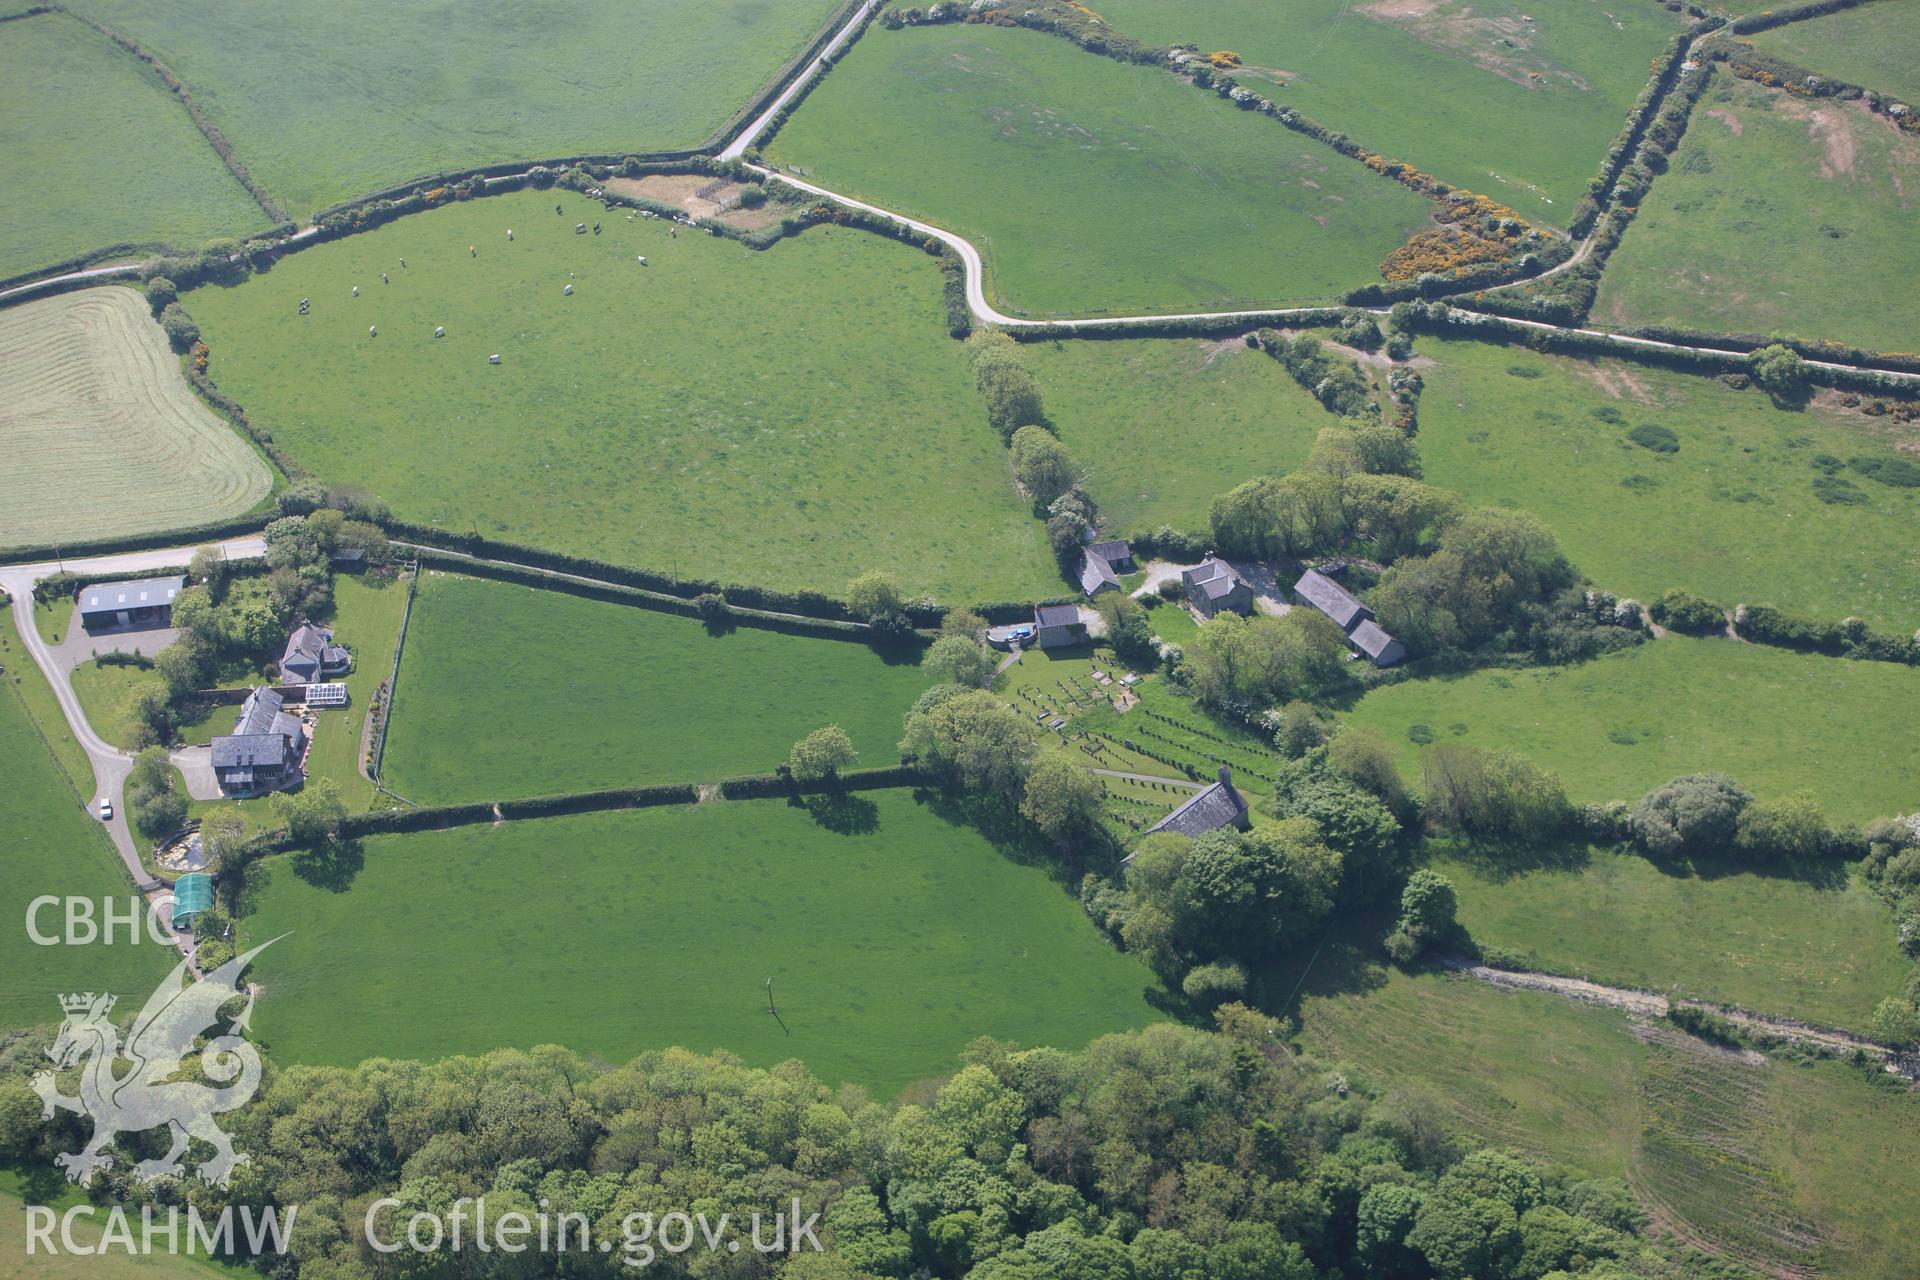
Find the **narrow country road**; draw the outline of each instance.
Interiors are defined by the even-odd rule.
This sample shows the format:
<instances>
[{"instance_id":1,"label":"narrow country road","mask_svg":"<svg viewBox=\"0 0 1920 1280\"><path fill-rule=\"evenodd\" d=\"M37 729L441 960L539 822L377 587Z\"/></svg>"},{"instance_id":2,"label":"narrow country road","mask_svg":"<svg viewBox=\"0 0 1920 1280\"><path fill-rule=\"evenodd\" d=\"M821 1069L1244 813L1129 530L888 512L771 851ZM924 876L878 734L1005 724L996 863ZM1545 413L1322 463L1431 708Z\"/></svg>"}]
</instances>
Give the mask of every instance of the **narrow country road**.
<instances>
[{"instance_id":1,"label":"narrow country road","mask_svg":"<svg viewBox=\"0 0 1920 1280\"><path fill-rule=\"evenodd\" d=\"M26 648L53 691L72 734L87 755L95 776L94 793L89 802L89 819L97 820L97 801L103 797L113 802L114 818L105 825L131 878L143 891L158 887L143 865L125 815L124 785L132 764L132 756L102 739L88 722L69 679L40 635L33 616L32 585L64 569L98 578L165 568L184 568L198 547L189 546L0 567L0 587L10 596L14 620ZM218 543L229 559L255 558L264 553L264 543L256 536Z\"/></svg>"},{"instance_id":2,"label":"narrow country road","mask_svg":"<svg viewBox=\"0 0 1920 1280\"><path fill-rule=\"evenodd\" d=\"M879 0L865 0L809 63L792 77L787 85L762 113L753 119L717 157L721 162L739 159L767 129L774 118L800 94L824 64L845 45L877 4Z\"/></svg>"}]
</instances>

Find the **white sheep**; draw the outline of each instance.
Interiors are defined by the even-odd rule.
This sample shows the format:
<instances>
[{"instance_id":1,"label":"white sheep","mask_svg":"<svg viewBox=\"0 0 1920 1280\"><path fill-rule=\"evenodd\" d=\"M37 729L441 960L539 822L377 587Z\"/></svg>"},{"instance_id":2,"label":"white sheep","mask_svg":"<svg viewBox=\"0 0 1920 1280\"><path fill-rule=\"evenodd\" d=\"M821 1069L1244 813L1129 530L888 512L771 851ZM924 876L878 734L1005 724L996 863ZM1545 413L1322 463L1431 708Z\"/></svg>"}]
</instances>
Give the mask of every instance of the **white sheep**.
<instances>
[{"instance_id":1,"label":"white sheep","mask_svg":"<svg viewBox=\"0 0 1920 1280\"><path fill-rule=\"evenodd\" d=\"M377 337L377 326L370 326L369 331L369 337Z\"/></svg>"},{"instance_id":2,"label":"white sheep","mask_svg":"<svg viewBox=\"0 0 1920 1280\"><path fill-rule=\"evenodd\" d=\"M573 293L573 286L569 284L564 287L563 296L571 296Z\"/></svg>"},{"instance_id":3,"label":"white sheep","mask_svg":"<svg viewBox=\"0 0 1920 1280\"><path fill-rule=\"evenodd\" d=\"M507 229L506 238L510 241L514 240L514 235L512 229Z\"/></svg>"},{"instance_id":4,"label":"white sheep","mask_svg":"<svg viewBox=\"0 0 1920 1280\"><path fill-rule=\"evenodd\" d=\"M356 298L359 296L359 290L357 286L352 286L352 296Z\"/></svg>"},{"instance_id":5,"label":"white sheep","mask_svg":"<svg viewBox=\"0 0 1920 1280\"><path fill-rule=\"evenodd\" d=\"M488 359L489 364L494 365L500 364L502 357L498 354L491 354Z\"/></svg>"},{"instance_id":6,"label":"white sheep","mask_svg":"<svg viewBox=\"0 0 1920 1280\"><path fill-rule=\"evenodd\" d=\"M643 265L647 265L647 258L643 255L637 255L637 262Z\"/></svg>"},{"instance_id":7,"label":"white sheep","mask_svg":"<svg viewBox=\"0 0 1920 1280\"><path fill-rule=\"evenodd\" d=\"M435 339L443 337L445 332L444 327L436 327L434 335Z\"/></svg>"}]
</instances>

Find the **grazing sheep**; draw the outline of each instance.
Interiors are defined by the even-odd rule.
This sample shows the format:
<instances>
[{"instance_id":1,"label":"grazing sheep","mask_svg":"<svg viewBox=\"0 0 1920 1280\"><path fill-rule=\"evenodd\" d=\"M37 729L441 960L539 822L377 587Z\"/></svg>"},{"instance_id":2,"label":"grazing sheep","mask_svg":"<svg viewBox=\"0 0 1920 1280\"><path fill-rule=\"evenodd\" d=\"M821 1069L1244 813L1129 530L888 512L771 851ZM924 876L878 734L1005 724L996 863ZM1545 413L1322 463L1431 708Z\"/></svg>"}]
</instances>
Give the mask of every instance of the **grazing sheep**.
<instances>
[{"instance_id":1,"label":"grazing sheep","mask_svg":"<svg viewBox=\"0 0 1920 1280\"><path fill-rule=\"evenodd\" d=\"M511 242L514 238L512 229L507 229L506 238Z\"/></svg>"},{"instance_id":2,"label":"grazing sheep","mask_svg":"<svg viewBox=\"0 0 1920 1280\"><path fill-rule=\"evenodd\" d=\"M406 261L403 257L399 257L399 265L403 268L407 267Z\"/></svg>"},{"instance_id":3,"label":"grazing sheep","mask_svg":"<svg viewBox=\"0 0 1920 1280\"><path fill-rule=\"evenodd\" d=\"M444 327L436 327L434 335L435 339L443 337L445 332Z\"/></svg>"},{"instance_id":4,"label":"grazing sheep","mask_svg":"<svg viewBox=\"0 0 1920 1280\"><path fill-rule=\"evenodd\" d=\"M383 284L390 284L390 278L387 273L383 272L382 277Z\"/></svg>"},{"instance_id":5,"label":"grazing sheep","mask_svg":"<svg viewBox=\"0 0 1920 1280\"><path fill-rule=\"evenodd\" d=\"M573 293L573 286L569 284L564 287L563 296L571 296Z\"/></svg>"},{"instance_id":6,"label":"grazing sheep","mask_svg":"<svg viewBox=\"0 0 1920 1280\"><path fill-rule=\"evenodd\" d=\"M477 257L477 247L471 244L470 243L469 250L470 257Z\"/></svg>"},{"instance_id":7,"label":"grazing sheep","mask_svg":"<svg viewBox=\"0 0 1920 1280\"><path fill-rule=\"evenodd\" d=\"M357 286L352 286L352 296L356 298L359 296L359 290Z\"/></svg>"},{"instance_id":8,"label":"grazing sheep","mask_svg":"<svg viewBox=\"0 0 1920 1280\"><path fill-rule=\"evenodd\" d=\"M369 337L377 337L377 326L370 326L369 331Z\"/></svg>"},{"instance_id":9,"label":"grazing sheep","mask_svg":"<svg viewBox=\"0 0 1920 1280\"><path fill-rule=\"evenodd\" d=\"M643 255L637 255L637 261L642 265L647 265L647 258Z\"/></svg>"},{"instance_id":10,"label":"grazing sheep","mask_svg":"<svg viewBox=\"0 0 1920 1280\"><path fill-rule=\"evenodd\" d=\"M488 359L489 364L496 365L501 364L501 356L498 354L491 354Z\"/></svg>"}]
</instances>

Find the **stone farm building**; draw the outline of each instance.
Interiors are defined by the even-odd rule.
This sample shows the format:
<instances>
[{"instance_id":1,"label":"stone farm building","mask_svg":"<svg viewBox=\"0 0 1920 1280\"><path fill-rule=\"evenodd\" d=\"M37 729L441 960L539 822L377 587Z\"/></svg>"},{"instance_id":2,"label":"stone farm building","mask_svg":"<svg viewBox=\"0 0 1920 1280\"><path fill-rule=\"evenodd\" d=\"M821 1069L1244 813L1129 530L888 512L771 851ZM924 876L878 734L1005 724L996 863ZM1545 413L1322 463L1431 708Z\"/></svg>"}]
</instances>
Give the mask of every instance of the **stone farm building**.
<instances>
[{"instance_id":1,"label":"stone farm building","mask_svg":"<svg viewBox=\"0 0 1920 1280\"><path fill-rule=\"evenodd\" d=\"M1254 607L1254 590L1229 564L1210 556L1199 565L1182 571L1182 579L1187 597L1202 616L1210 619L1225 610L1250 617Z\"/></svg>"},{"instance_id":2,"label":"stone farm building","mask_svg":"<svg viewBox=\"0 0 1920 1280\"><path fill-rule=\"evenodd\" d=\"M79 610L83 627L90 632L125 627L165 627L170 625L173 601L186 584L183 576L167 577L98 583L84 588L79 595Z\"/></svg>"},{"instance_id":3,"label":"stone farm building","mask_svg":"<svg viewBox=\"0 0 1920 1280\"><path fill-rule=\"evenodd\" d=\"M1249 806L1231 782L1230 769L1223 764L1218 771L1217 780L1195 794L1150 828L1143 834L1173 833L1195 838L1212 831L1228 827L1244 831L1250 828Z\"/></svg>"},{"instance_id":4,"label":"stone farm building","mask_svg":"<svg viewBox=\"0 0 1920 1280\"><path fill-rule=\"evenodd\" d=\"M346 673L351 663L350 653L344 648L333 645L333 631L310 623L301 623L291 634L279 663L282 682L289 685L315 683L326 677Z\"/></svg>"},{"instance_id":5,"label":"stone farm building","mask_svg":"<svg viewBox=\"0 0 1920 1280\"><path fill-rule=\"evenodd\" d=\"M1035 643L1042 649L1064 647L1086 643L1088 639L1087 627L1080 620L1077 607L1072 605L1041 605L1034 608Z\"/></svg>"},{"instance_id":6,"label":"stone farm building","mask_svg":"<svg viewBox=\"0 0 1920 1280\"><path fill-rule=\"evenodd\" d=\"M1349 592L1320 571L1309 568L1294 585L1295 595L1304 603L1318 610L1339 625L1352 647L1379 667L1391 666L1405 658L1405 647L1376 623L1370 610Z\"/></svg>"},{"instance_id":7,"label":"stone farm building","mask_svg":"<svg viewBox=\"0 0 1920 1280\"><path fill-rule=\"evenodd\" d=\"M1132 571L1134 567L1130 545L1125 541L1114 540L1092 543L1084 549L1079 577L1080 585L1090 599L1104 590L1119 590L1118 574Z\"/></svg>"},{"instance_id":8,"label":"stone farm building","mask_svg":"<svg viewBox=\"0 0 1920 1280\"><path fill-rule=\"evenodd\" d=\"M306 737L304 722L285 711L282 695L262 685L250 691L231 734L213 738L211 746L211 764L223 794L230 796L254 795L287 787L301 780Z\"/></svg>"}]
</instances>

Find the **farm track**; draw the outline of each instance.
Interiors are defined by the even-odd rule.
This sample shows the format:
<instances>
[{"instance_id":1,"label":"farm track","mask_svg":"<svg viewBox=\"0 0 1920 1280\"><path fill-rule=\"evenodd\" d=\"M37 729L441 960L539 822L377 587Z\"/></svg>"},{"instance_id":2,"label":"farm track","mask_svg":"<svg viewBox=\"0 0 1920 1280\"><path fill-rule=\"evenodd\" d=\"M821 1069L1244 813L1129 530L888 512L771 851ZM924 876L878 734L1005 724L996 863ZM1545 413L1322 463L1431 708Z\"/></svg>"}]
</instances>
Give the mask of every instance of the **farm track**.
<instances>
[{"instance_id":1,"label":"farm track","mask_svg":"<svg viewBox=\"0 0 1920 1280\"><path fill-rule=\"evenodd\" d=\"M1541 991L1620 1010L1649 1019L1664 1019L1672 1008L1694 1008L1721 1016L1741 1029L1777 1038L1795 1045L1823 1052L1850 1054L1858 1050L1885 1062L1888 1072L1920 1083L1920 1063L1898 1059L1886 1046L1850 1033L1700 1000L1668 997L1662 993L1619 987L1531 971L1510 970L1453 959L1447 966L1485 983L1509 989Z\"/></svg>"}]
</instances>

